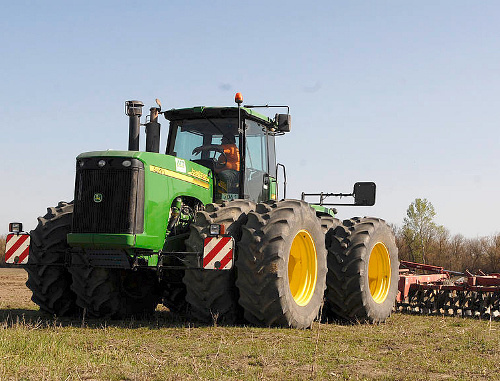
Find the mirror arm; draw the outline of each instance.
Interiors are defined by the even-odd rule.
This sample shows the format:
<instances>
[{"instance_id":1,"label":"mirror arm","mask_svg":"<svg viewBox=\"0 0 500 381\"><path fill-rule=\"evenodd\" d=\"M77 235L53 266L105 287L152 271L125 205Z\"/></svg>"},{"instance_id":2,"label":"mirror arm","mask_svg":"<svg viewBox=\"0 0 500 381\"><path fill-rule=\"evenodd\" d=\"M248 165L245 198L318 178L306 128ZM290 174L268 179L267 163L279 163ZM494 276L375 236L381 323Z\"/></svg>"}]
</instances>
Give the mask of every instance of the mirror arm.
<instances>
[{"instance_id":1,"label":"mirror arm","mask_svg":"<svg viewBox=\"0 0 500 381\"><path fill-rule=\"evenodd\" d=\"M373 206L375 203L375 191L376 187L375 183L371 182L358 182L354 184L354 189L352 193L305 193L303 192L301 197L302 201L305 201L306 196L319 197L319 201L318 205L325 206ZM355 201L354 204L338 203L323 203L327 197L354 197Z\"/></svg>"},{"instance_id":2,"label":"mirror arm","mask_svg":"<svg viewBox=\"0 0 500 381\"><path fill-rule=\"evenodd\" d=\"M324 200L328 197L354 197L354 193L322 193L324 192L318 193L306 193L302 192L301 199L303 201L305 201L305 197L308 196L314 197L318 197L320 198L319 203L319 205L326 206L355 206L355 204L333 203L324 203Z\"/></svg>"}]
</instances>

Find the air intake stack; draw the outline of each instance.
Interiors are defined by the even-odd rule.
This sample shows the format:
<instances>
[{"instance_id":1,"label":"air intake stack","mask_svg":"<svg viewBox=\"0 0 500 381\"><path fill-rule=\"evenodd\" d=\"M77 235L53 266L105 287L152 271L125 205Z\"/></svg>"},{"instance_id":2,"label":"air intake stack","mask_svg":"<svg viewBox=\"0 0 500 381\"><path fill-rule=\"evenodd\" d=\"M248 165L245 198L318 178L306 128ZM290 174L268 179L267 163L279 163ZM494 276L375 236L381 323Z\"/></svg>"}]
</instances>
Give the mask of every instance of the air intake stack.
<instances>
[{"instance_id":1,"label":"air intake stack","mask_svg":"<svg viewBox=\"0 0 500 381\"><path fill-rule=\"evenodd\" d=\"M140 118L142 114L142 108L144 105L141 101L133 100L131 101L126 101L125 106L125 112L128 117L129 115L129 140L128 151L139 151L139 144L140 122Z\"/></svg>"}]
</instances>

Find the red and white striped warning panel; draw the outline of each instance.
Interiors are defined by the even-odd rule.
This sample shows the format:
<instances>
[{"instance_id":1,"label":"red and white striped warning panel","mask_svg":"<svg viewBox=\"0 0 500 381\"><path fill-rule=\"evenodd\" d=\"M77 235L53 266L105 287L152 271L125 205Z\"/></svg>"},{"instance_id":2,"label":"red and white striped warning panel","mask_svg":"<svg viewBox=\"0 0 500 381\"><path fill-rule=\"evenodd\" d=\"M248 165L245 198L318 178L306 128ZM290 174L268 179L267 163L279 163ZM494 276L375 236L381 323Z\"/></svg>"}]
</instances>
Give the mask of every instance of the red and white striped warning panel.
<instances>
[{"instance_id":1,"label":"red and white striped warning panel","mask_svg":"<svg viewBox=\"0 0 500 381\"><path fill-rule=\"evenodd\" d=\"M203 268L211 270L230 270L233 266L234 239L230 236L224 236L220 237L208 237L204 240L203 263Z\"/></svg>"},{"instance_id":2,"label":"red and white striped warning panel","mask_svg":"<svg viewBox=\"0 0 500 381\"><path fill-rule=\"evenodd\" d=\"M11 233L7 235L6 242L5 263L16 264L27 264L29 254L30 236L28 233L23 233L15 234Z\"/></svg>"}]
</instances>

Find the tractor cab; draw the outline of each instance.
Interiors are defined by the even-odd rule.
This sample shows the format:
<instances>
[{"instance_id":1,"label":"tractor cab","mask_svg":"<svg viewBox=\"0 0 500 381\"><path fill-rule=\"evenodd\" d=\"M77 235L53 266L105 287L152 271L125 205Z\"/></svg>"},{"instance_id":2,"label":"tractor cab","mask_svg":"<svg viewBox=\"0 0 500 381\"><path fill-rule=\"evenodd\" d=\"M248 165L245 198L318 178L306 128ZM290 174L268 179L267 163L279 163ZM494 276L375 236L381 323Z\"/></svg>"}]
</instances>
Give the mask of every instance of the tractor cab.
<instances>
[{"instance_id":1,"label":"tractor cab","mask_svg":"<svg viewBox=\"0 0 500 381\"><path fill-rule=\"evenodd\" d=\"M277 170L275 150L275 136L283 132L278 131L276 121L255 112L249 107L197 107L186 109L172 109L164 112L165 118L170 120L170 126L166 154L194 162L210 169L214 179L214 201L227 201L237 199L243 199L259 202L277 198Z\"/></svg>"}]
</instances>

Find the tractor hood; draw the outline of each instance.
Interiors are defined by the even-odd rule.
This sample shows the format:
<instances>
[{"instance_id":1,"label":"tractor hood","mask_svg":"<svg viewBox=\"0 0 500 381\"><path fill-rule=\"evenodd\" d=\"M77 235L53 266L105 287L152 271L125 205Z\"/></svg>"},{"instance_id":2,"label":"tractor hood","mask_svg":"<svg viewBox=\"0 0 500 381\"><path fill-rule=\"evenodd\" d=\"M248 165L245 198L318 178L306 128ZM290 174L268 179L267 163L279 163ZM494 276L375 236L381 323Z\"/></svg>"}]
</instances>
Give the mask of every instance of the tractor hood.
<instances>
[{"instance_id":1,"label":"tractor hood","mask_svg":"<svg viewBox=\"0 0 500 381\"><path fill-rule=\"evenodd\" d=\"M204 204L211 202L213 197L213 175L210 170L196 163L172 156L149 152L129 151L113 151L109 150L83 153L76 158L76 177L72 231L68 236L68 243L72 246L101 248L114 247L160 250L163 246L171 207L174 199L180 196L193 198Z\"/></svg>"}]
</instances>

